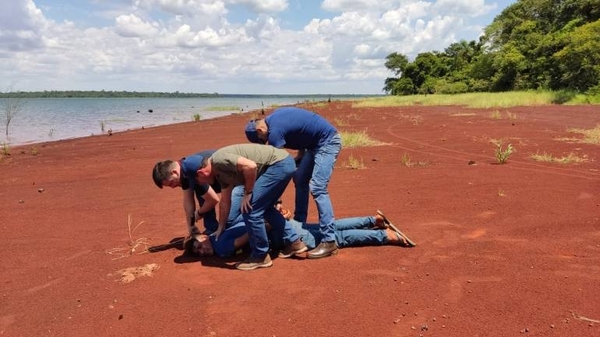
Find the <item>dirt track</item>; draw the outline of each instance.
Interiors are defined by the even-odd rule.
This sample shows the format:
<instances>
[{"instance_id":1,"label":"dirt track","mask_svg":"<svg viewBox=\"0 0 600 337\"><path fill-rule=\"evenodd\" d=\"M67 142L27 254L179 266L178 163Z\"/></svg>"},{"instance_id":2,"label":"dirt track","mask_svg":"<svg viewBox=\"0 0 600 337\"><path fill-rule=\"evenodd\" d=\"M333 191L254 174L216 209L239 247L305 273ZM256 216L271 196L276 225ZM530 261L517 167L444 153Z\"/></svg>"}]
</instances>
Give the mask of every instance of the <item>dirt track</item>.
<instances>
[{"instance_id":1,"label":"dirt track","mask_svg":"<svg viewBox=\"0 0 600 337\"><path fill-rule=\"evenodd\" d=\"M600 146L556 140L581 136L567 132L568 128L594 128L600 121L598 106L500 108L503 119L491 119L491 110L476 110L459 107L427 107L351 109L347 102L314 109L345 130L363 131L387 145L342 150L330 188L336 217L371 215L380 208L419 245L412 249L388 246L343 249L337 256L320 260L275 260L272 268L248 272L235 271L233 264L242 257L224 261L216 258L185 260L177 248L117 259L106 251L128 247L128 217L131 213L133 226L144 221L133 234L133 239L146 238L153 245L164 244L186 233L180 191L157 189L150 178L155 161L244 141L243 126L249 116L242 115L127 132L16 148L0 162L2 294L0 309L0 335L19 336L395 336L600 336ZM561 157L572 153L589 158L588 162L565 165L532 161L528 156L537 152ZM490 139L504 139L517 149L505 165L497 165ZM364 163L365 169L355 170L344 167L350 157ZM284 204L293 205L293 185L284 195Z\"/></svg>"}]
</instances>

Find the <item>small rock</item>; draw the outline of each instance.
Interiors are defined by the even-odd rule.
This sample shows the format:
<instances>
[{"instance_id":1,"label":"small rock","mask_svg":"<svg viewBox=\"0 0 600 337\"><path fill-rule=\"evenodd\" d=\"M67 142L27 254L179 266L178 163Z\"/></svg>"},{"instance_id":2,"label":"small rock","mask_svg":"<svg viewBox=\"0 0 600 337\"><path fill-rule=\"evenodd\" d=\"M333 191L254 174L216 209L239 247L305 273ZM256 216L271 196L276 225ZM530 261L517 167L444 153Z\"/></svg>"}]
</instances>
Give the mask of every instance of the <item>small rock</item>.
<instances>
[{"instance_id":1,"label":"small rock","mask_svg":"<svg viewBox=\"0 0 600 337\"><path fill-rule=\"evenodd\" d=\"M397 319L396 319L392 322L395 324L396 324L401 320Z\"/></svg>"},{"instance_id":2,"label":"small rock","mask_svg":"<svg viewBox=\"0 0 600 337\"><path fill-rule=\"evenodd\" d=\"M468 160L468 165L474 165L477 163L475 161L471 160L469 162Z\"/></svg>"},{"instance_id":3,"label":"small rock","mask_svg":"<svg viewBox=\"0 0 600 337\"><path fill-rule=\"evenodd\" d=\"M21 204L25 202L22 198L21 200L20 198L19 203L21 203Z\"/></svg>"},{"instance_id":4,"label":"small rock","mask_svg":"<svg viewBox=\"0 0 600 337\"><path fill-rule=\"evenodd\" d=\"M427 331L428 330L428 326L426 325L422 325L421 327L421 331Z\"/></svg>"},{"instance_id":5,"label":"small rock","mask_svg":"<svg viewBox=\"0 0 600 337\"><path fill-rule=\"evenodd\" d=\"M43 188L39 188L38 191L40 193L44 192L44 189Z\"/></svg>"},{"instance_id":6,"label":"small rock","mask_svg":"<svg viewBox=\"0 0 600 337\"><path fill-rule=\"evenodd\" d=\"M120 320L122 320L124 316L122 315L124 314L120 314L118 318Z\"/></svg>"},{"instance_id":7,"label":"small rock","mask_svg":"<svg viewBox=\"0 0 600 337\"><path fill-rule=\"evenodd\" d=\"M556 327L552 324L551 323L550 328L554 329Z\"/></svg>"}]
</instances>

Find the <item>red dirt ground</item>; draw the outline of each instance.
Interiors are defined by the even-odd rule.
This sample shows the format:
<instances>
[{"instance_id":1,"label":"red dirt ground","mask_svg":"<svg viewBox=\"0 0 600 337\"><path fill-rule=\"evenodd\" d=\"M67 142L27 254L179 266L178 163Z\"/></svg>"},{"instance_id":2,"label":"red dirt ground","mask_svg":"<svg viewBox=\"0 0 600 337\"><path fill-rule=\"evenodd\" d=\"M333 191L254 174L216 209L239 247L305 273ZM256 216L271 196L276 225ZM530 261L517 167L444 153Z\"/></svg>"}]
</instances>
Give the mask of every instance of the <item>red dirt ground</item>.
<instances>
[{"instance_id":1,"label":"red dirt ground","mask_svg":"<svg viewBox=\"0 0 600 337\"><path fill-rule=\"evenodd\" d=\"M131 213L133 226L143 221L133 234L133 239L146 238L154 245L164 244L186 233L180 191L156 189L150 171L157 160L180 157L196 151L245 141L243 128L250 115L235 115L223 118L15 148L0 161L2 219L0 336L489 336L600 336L600 146L556 140L562 137L582 137L566 131L570 128L594 128L600 121L598 106L553 106L500 109L503 119L490 118L492 111L452 107L351 108L348 102L337 102L314 109L344 130L364 131L387 145L342 150L330 187L336 217L371 215L380 208L419 245L415 248L383 247L347 248L334 257L319 260L275 259L273 268L244 272L233 269L237 259L185 259L178 248L121 258L106 251L128 247L128 217ZM537 152L562 157L572 152L591 161L569 165L533 161L529 156ZM496 165L495 148L489 139L504 139L517 149L505 165ZM363 162L366 169L355 170L345 167L350 157ZM146 273L122 276L123 269L147 266ZM284 194L284 204L293 205L293 185ZM413 166L402 165L405 153ZM315 207L311 204L311 218L315 220ZM517 116L508 120L506 111Z\"/></svg>"}]
</instances>

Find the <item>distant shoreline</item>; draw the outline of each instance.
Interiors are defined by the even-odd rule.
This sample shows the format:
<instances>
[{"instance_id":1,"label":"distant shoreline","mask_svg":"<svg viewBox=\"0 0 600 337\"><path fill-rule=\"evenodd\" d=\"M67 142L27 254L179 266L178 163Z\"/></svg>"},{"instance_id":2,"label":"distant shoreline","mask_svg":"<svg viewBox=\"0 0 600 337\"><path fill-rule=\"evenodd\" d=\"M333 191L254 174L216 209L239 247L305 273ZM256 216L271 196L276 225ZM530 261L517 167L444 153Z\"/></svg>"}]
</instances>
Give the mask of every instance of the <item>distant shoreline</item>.
<instances>
[{"instance_id":1,"label":"distant shoreline","mask_svg":"<svg viewBox=\"0 0 600 337\"><path fill-rule=\"evenodd\" d=\"M17 91L4 93L0 92L0 98L258 98L289 97L311 97L327 99L333 97L371 97L384 96L386 95L364 94L230 94L208 93L196 93L168 92L149 92L127 91L108 91L102 90L100 91Z\"/></svg>"}]
</instances>

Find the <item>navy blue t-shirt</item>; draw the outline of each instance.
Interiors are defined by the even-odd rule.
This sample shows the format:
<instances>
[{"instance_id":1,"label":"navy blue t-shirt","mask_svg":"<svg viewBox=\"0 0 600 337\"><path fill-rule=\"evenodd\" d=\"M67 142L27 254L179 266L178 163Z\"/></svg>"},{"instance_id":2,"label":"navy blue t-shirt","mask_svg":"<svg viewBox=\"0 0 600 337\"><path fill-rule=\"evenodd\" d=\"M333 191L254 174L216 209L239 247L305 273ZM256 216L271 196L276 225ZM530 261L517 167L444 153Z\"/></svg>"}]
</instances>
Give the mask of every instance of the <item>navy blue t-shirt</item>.
<instances>
[{"instance_id":1,"label":"navy blue t-shirt","mask_svg":"<svg viewBox=\"0 0 600 337\"><path fill-rule=\"evenodd\" d=\"M247 233L247 230L244 222L242 221L234 224L230 227L226 228L219 237L218 242L213 234L209 236L215 255L222 257L230 257L236 255L235 240L240 237Z\"/></svg>"},{"instance_id":2,"label":"navy blue t-shirt","mask_svg":"<svg viewBox=\"0 0 600 337\"><path fill-rule=\"evenodd\" d=\"M268 135L267 140L270 145L279 148L285 148L297 150L301 150L306 149L311 150L325 145L331 138L337 134L337 129L325 119L316 113L304 109L293 107L283 107L276 110L264 119L268 127Z\"/></svg>"},{"instance_id":3,"label":"navy blue t-shirt","mask_svg":"<svg viewBox=\"0 0 600 337\"><path fill-rule=\"evenodd\" d=\"M182 189L186 190L191 187L199 198L207 192L210 185L216 193L221 193L221 186L215 179L215 183L211 185L207 184L198 184L196 180L196 173L200 167L204 158L210 157L216 150L206 150L183 158L180 160L181 172L181 183Z\"/></svg>"}]
</instances>

